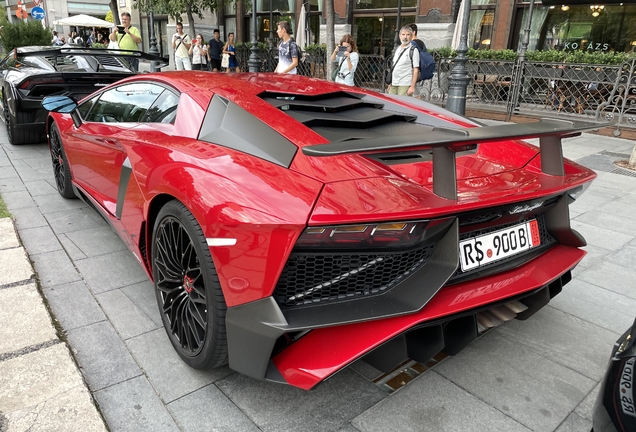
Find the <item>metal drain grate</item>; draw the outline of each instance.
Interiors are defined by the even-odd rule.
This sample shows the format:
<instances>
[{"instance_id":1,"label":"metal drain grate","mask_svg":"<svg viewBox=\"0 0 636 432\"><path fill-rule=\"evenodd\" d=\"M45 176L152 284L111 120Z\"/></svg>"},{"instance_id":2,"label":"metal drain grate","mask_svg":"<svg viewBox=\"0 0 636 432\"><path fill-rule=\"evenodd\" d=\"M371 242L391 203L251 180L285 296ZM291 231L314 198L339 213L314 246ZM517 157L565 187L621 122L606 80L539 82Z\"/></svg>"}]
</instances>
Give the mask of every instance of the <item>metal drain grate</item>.
<instances>
[{"instance_id":1,"label":"metal drain grate","mask_svg":"<svg viewBox=\"0 0 636 432\"><path fill-rule=\"evenodd\" d=\"M633 171L631 170L618 167L613 170L609 172L612 173L626 176L631 177L636 177L636 171Z\"/></svg>"}]
</instances>

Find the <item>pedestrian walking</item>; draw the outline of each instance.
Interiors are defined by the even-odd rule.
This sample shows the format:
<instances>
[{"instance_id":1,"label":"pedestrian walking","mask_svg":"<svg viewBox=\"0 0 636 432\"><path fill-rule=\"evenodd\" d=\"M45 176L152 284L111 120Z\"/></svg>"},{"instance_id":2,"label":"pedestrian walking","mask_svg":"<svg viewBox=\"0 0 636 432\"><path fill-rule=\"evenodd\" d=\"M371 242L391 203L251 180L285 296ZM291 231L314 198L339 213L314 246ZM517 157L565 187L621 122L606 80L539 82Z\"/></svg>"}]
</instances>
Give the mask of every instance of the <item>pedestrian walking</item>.
<instances>
[{"instance_id":1,"label":"pedestrian walking","mask_svg":"<svg viewBox=\"0 0 636 432\"><path fill-rule=\"evenodd\" d=\"M405 25L400 30L400 39L401 45L395 51L393 59L393 66L391 69L391 82L388 89L389 94L413 96L419 73L419 52L411 43L413 32L409 25Z\"/></svg>"},{"instance_id":2,"label":"pedestrian walking","mask_svg":"<svg viewBox=\"0 0 636 432\"><path fill-rule=\"evenodd\" d=\"M213 34L213 38L209 40L208 45L208 53L210 68L213 71L221 71L221 57L224 47L224 43L220 39L220 34L219 29L214 29Z\"/></svg>"},{"instance_id":3,"label":"pedestrian walking","mask_svg":"<svg viewBox=\"0 0 636 432\"><path fill-rule=\"evenodd\" d=\"M191 40L188 35L183 33L183 25L181 22L177 22L176 27L176 32L172 38L172 45L174 52L176 70L192 70L192 66L189 55L189 51L191 44Z\"/></svg>"},{"instance_id":4,"label":"pedestrian walking","mask_svg":"<svg viewBox=\"0 0 636 432\"><path fill-rule=\"evenodd\" d=\"M234 43L234 33L228 33L228 40L223 49L223 54L229 55L229 61L227 69L226 67L226 72L230 72L232 71L237 72L241 72L238 62L236 58L236 49Z\"/></svg>"},{"instance_id":5,"label":"pedestrian walking","mask_svg":"<svg viewBox=\"0 0 636 432\"><path fill-rule=\"evenodd\" d=\"M278 28L277 33L281 40L278 46L279 56L278 64L275 72L281 74L297 74L297 67L299 60L299 51L297 45L293 39L291 39L291 34L292 34L290 25L288 21L281 21L277 23Z\"/></svg>"},{"instance_id":6,"label":"pedestrian walking","mask_svg":"<svg viewBox=\"0 0 636 432\"><path fill-rule=\"evenodd\" d=\"M127 12L122 12L120 16L122 25L115 27L110 35L110 40L118 43L120 49L123 50L138 51L138 46L142 41L141 35L138 29L131 25L131 15ZM134 71L138 71L139 60L136 58L132 58L128 61Z\"/></svg>"},{"instance_id":7,"label":"pedestrian walking","mask_svg":"<svg viewBox=\"0 0 636 432\"><path fill-rule=\"evenodd\" d=\"M359 56L356 43L352 35L346 34L341 39L339 44L331 55L331 62L338 62L338 66L335 72L335 77L334 81L337 83L354 86L354 76L359 60Z\"/></svg>"}]
</instances>

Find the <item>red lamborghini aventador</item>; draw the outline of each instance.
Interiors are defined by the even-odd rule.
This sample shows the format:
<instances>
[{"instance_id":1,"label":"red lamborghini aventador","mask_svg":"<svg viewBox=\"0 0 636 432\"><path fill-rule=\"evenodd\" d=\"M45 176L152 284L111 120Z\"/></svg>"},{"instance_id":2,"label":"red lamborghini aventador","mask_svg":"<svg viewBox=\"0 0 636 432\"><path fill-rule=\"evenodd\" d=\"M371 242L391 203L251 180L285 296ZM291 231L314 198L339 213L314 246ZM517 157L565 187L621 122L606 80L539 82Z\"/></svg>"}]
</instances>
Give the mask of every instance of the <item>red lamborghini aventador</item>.
<instances>
[{"instance_id":1,"label":"red lamborghini aventador","mask_svg":"<svg viewBox=\"0 0 636 432\"><path fill-rule=\"evenodd\" d=\"M51 112L46 126L57 187L62 197L83 199L106 219L127 245L154 282L158 304L170 342L186 363L198 369L226 365L246 375L310 389L360 357L386 371L408 358L424 362L441 351L454 355L480 334L478 315L512 303L519 319L525 319L549 302L571 278L571 271L583 257L584 238L571 228L568 207L594 179L595 173L562 157L561 139L599 125L546 119L535 123L485 127L433 105L410 98L385 95L300 76L168 72L135 76L100 90L78 103L66 97L48 97L43 103ZM538 136L539 148L520 140Z\"/></svg>"}]
</instances>

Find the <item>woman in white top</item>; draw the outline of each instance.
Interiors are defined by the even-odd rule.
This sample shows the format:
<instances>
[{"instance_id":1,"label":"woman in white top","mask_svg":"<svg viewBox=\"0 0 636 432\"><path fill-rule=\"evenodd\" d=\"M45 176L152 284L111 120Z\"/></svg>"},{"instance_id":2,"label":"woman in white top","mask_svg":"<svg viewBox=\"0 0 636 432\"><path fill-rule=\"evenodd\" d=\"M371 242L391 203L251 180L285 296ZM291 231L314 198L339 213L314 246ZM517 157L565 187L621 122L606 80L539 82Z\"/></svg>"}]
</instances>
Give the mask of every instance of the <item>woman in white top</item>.
<instances>
[{"instance_id":1,"label":"woman in white top","mask_svg":"<svg viewBox=\"0 0 636 432\"><path fill-rule=\"evenodd\" d=\"M203 38L201 34L197 34L190 47L189 53L192 57L193 70L207 70L207 47Z\"/></svg>"},{"instance_id":2,"label":"woman in white top","mask_svg":"<svg viewBox=\"0 0 636 432\"><path fill-rule=\"evenodd\" d=\"M354 76L357 66L359 60L359 56L356 43L352 35L346 34L341 39L339 44L335 49L331 56L331 61L338 63L338 72L335 81L337 83L354 86ZM342 51L340 47L344 48Z\"/></svg>"}]
</instances>

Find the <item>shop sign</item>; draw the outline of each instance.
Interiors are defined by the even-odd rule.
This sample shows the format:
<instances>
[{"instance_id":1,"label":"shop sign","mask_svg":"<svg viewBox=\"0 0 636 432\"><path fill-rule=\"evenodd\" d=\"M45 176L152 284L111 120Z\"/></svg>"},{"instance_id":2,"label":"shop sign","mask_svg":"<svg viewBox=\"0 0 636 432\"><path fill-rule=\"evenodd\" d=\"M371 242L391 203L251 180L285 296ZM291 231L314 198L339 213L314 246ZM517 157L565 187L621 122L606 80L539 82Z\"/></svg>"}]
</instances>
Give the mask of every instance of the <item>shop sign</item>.
<instances>
[{"instance_id":1,"label":"shop sign","mask_svg":"<svg viewBox=\"0 0 636 432\"><path fill-rule=\"evenodd\" d=\"M601 51L607 51L609 48L609 43L599 43L591 42L587 44L586 50ZM568 42L570 41L564 43L563 50L578 50L582 48L581 43L579 42Z\"/></svg>"}]
</instances>

